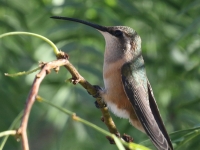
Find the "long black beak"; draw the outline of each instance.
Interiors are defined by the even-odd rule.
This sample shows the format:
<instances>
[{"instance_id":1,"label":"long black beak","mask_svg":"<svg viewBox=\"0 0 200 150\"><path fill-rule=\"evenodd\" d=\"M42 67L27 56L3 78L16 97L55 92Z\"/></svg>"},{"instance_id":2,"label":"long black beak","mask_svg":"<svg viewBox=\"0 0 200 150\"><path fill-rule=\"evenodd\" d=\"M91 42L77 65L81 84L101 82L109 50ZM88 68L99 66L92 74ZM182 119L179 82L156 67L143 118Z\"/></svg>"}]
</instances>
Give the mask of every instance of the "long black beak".
<instances>
[{"instance_id":1,"label":"long black beak","mask_svg":"<svg viewBox=\"0 0 200 150\"><path fill-rule=\"evenodd\" d=\"M104 32L108 32L108 28L107 27L95 24L85 21L73 18L65 17L56 16L53 16L49 18L64 20L67 20L76 22L84 24L92 27L96 29Z\"/></svg>"}]
</instances>

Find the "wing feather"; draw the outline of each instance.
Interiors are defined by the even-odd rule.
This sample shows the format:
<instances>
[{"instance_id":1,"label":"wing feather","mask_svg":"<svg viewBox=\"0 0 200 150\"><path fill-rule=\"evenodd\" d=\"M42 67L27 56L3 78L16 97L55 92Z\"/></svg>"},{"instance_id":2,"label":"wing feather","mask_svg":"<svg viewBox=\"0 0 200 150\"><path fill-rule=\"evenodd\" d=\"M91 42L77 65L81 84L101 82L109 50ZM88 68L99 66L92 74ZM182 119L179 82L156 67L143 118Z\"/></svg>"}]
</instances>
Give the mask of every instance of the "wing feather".
<instances>
[{"instance_id":1,"label":"wing feather","mask_svg":"<svg viewBox=\"0 0 200 150\"><path fill-rule=\"evenodd\" d=\"M131 63L128 63L124 64L121 71L122 75L122 80L124 87L125 92L131 103L136 113L136 114L147 134L150 138L156 147L160 150L173 150L171 142L165 128L159 113L151 87L148 80L147 81L146 74L144 68L144 66L141 66L135 70L134 74L132 74L133 68L132 70L133 65ZM151 110L154 109L156 110Z\"/></svg>"}]
</instances>

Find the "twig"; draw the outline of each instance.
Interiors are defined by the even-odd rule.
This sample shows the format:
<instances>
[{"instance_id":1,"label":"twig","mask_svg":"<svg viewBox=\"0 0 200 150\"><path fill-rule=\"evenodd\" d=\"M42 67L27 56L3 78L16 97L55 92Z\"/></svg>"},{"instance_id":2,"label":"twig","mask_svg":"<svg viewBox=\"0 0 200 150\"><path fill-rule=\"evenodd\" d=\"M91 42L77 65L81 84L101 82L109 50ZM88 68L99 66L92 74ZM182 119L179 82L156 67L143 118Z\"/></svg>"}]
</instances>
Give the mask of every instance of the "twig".
<instances>
[{"instance_id":1,"label":"twig","mask_svg":"<svg viewBox=\"0 0 200 150\"><path fill-rule=\"evenodd\" d=\"M14 129L17 123L20 122L21 118L23 114L23 111L21 111L14 120L10 126L8 130L10 130ZM2 150L9 136L8 134L7 136L5 136L0 144L0 150Z\"/></svg>"},{"instance_id":2,"label":"twig","mask_svg":"<svg viewBox=\"0 0 200 150\"><path fill-rule=\"evenodd\" d=\"M94 129L103 134L107 137L110 137L114 143L115 143L119 150L129 150L129 149L134 150L151 150L141 145L133 143L129 143L131 142L131 140L129 136L124 134L123 136L126 136L128 143L121 139L117 138L117 136L113 134L112 134L96 125L81 118L76 115L75 112L73 112L64 108L60 106L58 106L50 101L48 101L43 98L39 96L36 97L37 101L45 103L51 106L68 115L72 116L72 119L79 122L83 123L83 124L88 126ZM124 146L123 145L122 147L122 143L124 145ZM125 145L125 149L124 149L124 148Z\"/></svg>"},{"instance_id":3,"label":"twig","mask_svg":"<svg viewBox=\"0 0 200 150\"><path fill-rule=\"evenodd\" d=\"M17 132L18 135L21 135L22 140L22 144L23 150L29 150L28 138L27 137L27 131L26 133L27 128L28 120L30 113L32 107L38 92L40 84L46 75L49 74L51 69L55 69L56 71L60 70L58 68L61 66L65 66L72 76L71 81L74 84L80 83L91 95L96 95L97 93L96 89L80 75L73 65L68 61L68 56L66 53L62 52L60 52L57 56L58 60L44 64L41 64L41 70L36 76L32 85L28 98L27 98L23 116L20 127ZM119 132L118 132L114 122L110 116L109 112L107 107L102 107L101 110L104 120L104 122L108 128L110 132L120 137L120 136ZM102 100L100 99L102 98L98 98L96 99L100 106L104 105Z\"/></svg>"},{"instance_id":4,"label":"twig","mask_svg":"<svg viewBox=\"0 0 200 150\"><path fill-rule=\"evenodd\" d=\"M73 65L69 62L66 66L65 64L65 68L70 72L72 76L71 81L73 84L77 84L78 83L84 88L88 91L87 92L94 96L98 93L97 92L95 88L87 81L82 77ZM102 113L105 125L107 126L110 132L111 133L112 133L118 136L119 137L120 135L118 131L114 122L111 117L107 107L104 107L100 108L100 109ZM102 98L98 98L96 99L99 105L102 106L104 105L102 100L100 99ZM59 56L58 54L57 57L58 59L61 58L65 57L64 52L60 52Z\"/></svg>"},{"instance_id":5,"label":"twig","mask_svg":"<svg viewBox=\"0 0 200 150\"><path fill-rule=\"evenodd\" d=\"M46 38L40 35L34 33L24 32L9 32L11 33L7 33L0 35L0 38L5 37L11 35L16 35L21 34L33 36L41 38L49 44L50 44L54 51L58 59L62 59L60 60L51 62L44 65L44 67L36 77L33 83L31 90L27 99L22 121L17 133L18 134L22 136L22 140L23 148L24 150L28 150L29 149L27 136L26 131L30 111L35 100L35 98L38 92L40 83L41 83L44 78L50 71L50 69L54 68L56 72L57 70L58 72L58 66L60 66L64 65L71 74L72 75L71 82L74 84L80 83L92 96L96 95L97 93L96 89L80 75L73 65L66 59L68 59L68 55L63 52L59 51L53 42ZM103 107L102 106L101 111L103 115L104 122L108 128L110 132L114 134L119 136L119 133L108 111L108 107ZM104 105L102 100L100 99L102 98L98 98L96 99L99 105L100 106ZM18 75L25 74L23 71L22 73L16 74Z\"/></svg>"},{"instance_id":6,"label":"twig","mask_svg":"<svg viewBox=\"0 0 200 150\"><path fill-rule=\"evenodd\" d=\"M6 136L9 135L16 135L16 130L7 130L9 131L5 131L0 133L0 137Z\"/></svg>"},{"instance_id":7,"label":"twig","mask_svg":"<svg viewBox=\"0 0 200 150\"><path fill-rule=\"evenodd\" d=\"M38 67L34 69L33 70L20 72L12 74L4 73L5 76L16 77L14 76L26 75L30 74L36 71L41 69L42 68Z\"/></svg>"},{"instance_id":8,"label":"twig","mask_svg":"<svg viewBox=\"0 0 200 150\"><path fill-rule=\"evenodd\" d=\"M33 84L26 102L26 104L23 116L21 123L21 125L17 132L22 138L22 144L23 150L29 150L28 140L27 135L26 129L27 129L28 120L32 106L35 101L35 99L37 95L39 88L40 85L45 76L50 73L50 70L56 68L60 66L66 65L70 62L66 59L58 59L58 60L44 64L41 71L37 74L34 80Z\"/></svg>"}]
</instances>

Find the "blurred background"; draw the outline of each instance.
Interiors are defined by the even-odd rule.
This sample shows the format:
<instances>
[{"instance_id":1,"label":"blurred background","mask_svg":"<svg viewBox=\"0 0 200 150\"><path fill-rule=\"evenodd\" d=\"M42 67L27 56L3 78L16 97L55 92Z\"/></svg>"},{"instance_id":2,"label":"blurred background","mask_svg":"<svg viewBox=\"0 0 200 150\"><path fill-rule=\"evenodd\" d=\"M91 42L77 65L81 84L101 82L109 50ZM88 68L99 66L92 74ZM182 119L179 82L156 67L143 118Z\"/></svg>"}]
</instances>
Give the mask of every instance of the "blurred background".
<instances>
[{"instance_id":1,"label":"blurred background","mask_svg":"<svg viewBox=\"0 0 200 150\"><path fill-rule=\"evenodd\" d=\"M200 15L200 0L168 0L164 1L158 0L104 0L100 1L86 0L42 0L38 1L32 0L0 0L0 34L15 31L24 31L36 33L45 36L54 42L59 49L69 54L71 62L78 70L91 84L103 86L102 71L105 42L103 36L96 30L81 24L68 21L54 20L49 17L56 15L78 18L106 26L111 26L122 25L131 27L136 30L141 37L142 41L142 48L148 77L152 86L160 111L168 132L171 133L171 137L178 149L186 150L191 149L200 149L200 131L196 127L200 127ZM56 59L51 47L43 41L35 37L23 36L11 36L0 39L0 132L7 130L15 118L25 106L25 102L36 72L30 75L11 78L4 76L4 73L14 73L29 70L37 67L39 61L49 62ZM100 134L96 131L80 123L74 121L65 114L43 103L36 102L31 112L28 128L29 141L31 150L71 150L102 149L116 150L116 145L110 145L104 135ZM44 79L39 92L41 96L57 105L73 111L79 116L107 130L106 126L100 121L101 114L99 110L94 107L94 99L79 85L75 86L65 82L71 75L62 67L58 74L53 72ZM146 135L132 127L127 120L112 116L120 132L129 134L134 138L134 142L141 143L149 138ZM21 143L16 141L15 137L10 137L5 145L4 150L21 150ZM19 122L15 127L19 128Z\"/></svg>"}]
</instances>

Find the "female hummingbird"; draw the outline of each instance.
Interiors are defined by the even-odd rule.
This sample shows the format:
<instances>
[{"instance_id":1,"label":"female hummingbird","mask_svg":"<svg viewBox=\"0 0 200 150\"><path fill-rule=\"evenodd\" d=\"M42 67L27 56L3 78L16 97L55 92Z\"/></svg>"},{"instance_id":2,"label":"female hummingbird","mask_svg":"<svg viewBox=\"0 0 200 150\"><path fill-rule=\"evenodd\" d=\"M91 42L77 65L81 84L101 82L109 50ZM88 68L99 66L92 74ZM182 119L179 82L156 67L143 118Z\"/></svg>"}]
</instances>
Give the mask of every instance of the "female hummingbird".
<instances>
[{"instance_id":1,"label":"female hummingbird","mask_svg":"<svg viewBox=\"0 0 200 150\"><path fill-rule=\"evenodd\" d=\"M124 26L114 26L108 27L95 24L77 19L74 18L54 16L50 18L68 20L81 23L92 27L96 29L104 36L106 44L105 49L104 57L103 76L105 89L99 91L100 95L109 108L116 116L129 119L130 123L135 127L141 131L146 133L149 137L158 150L173 150L173 147L162 120L156 102L152 89L147 77L143 58L141 48L141 39L139 35L132 28Z\"/></svg>"}]
</instances>

